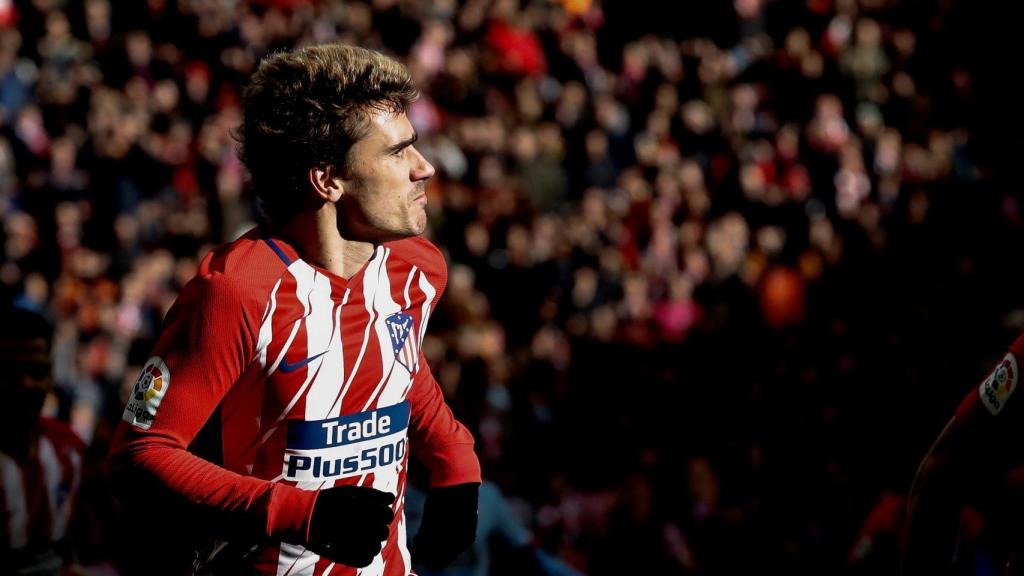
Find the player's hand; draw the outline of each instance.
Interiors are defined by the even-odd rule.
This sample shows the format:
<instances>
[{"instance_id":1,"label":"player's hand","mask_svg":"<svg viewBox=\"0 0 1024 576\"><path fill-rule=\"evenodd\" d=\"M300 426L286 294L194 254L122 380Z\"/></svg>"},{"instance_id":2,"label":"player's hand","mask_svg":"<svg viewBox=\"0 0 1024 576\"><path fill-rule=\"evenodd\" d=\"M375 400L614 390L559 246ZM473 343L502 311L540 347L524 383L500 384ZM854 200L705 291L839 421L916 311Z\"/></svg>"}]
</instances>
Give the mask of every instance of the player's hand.
<instances>
[{"instance_id":1,"label":"player's hand","mask_svg":"<svg viewBox=\"0 0 1024 576\"><path fill-rule=\"evenodd\" d=\"M394 513L391 507L395 499L394 495L366 487L352 486L342 486L321 490L316 499L310 525L307 547L318 554L339 563L355 567L366 567L381 550L383 541L388 539L390 525L394 518Z\"/></svg>"},{"instance_id":2,"label":"player's hand","mask_svg":"<svg viewBox=\"0 0 1024 576\"><path fill-rule=\"evenodd\" d=\"M412 549L413 561L433 570L445 567L474 542L476 536L479 484L468 483L453 486L434 488L428 492L425 504L421 526L414 540Z\"/></svg>"}]
</instances>

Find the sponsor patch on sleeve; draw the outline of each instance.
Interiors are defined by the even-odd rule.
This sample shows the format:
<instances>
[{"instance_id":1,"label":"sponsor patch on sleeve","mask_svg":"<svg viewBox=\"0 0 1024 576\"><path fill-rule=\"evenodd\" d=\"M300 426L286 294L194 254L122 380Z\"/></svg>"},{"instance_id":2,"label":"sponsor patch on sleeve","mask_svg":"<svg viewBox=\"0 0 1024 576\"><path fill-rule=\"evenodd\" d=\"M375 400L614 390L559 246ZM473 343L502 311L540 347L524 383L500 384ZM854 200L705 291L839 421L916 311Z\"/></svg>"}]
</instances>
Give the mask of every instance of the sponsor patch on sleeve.
<instances>
[{"instance_id":1,"label":"sponsor patch on sleeve","mask_svg":"<svg viewBox=\"0 0 1024 576\"><path fill-rule=\"evenodd\" d=\"M123 420L140 429L147 430L151 427L162 399L166 393L170 383L170 373L164 361L159 357L152 357L146 363L135 383L123 414Z\"/></svg>"},{"instance_id":2,"label":"sponsor patch on sleeve","mask_svg":"<svg viewBox=\"0 0 1024 576\"><path fill-rule=\"evenodd\" d=\"M1018 382L1018 368L1015 356L1008 352L1002 361L982 383L979 389L980 399L988 411L993 415L997 415L1005 406L1009 398L1016 389Z\"/></svg>"}]
</instances>

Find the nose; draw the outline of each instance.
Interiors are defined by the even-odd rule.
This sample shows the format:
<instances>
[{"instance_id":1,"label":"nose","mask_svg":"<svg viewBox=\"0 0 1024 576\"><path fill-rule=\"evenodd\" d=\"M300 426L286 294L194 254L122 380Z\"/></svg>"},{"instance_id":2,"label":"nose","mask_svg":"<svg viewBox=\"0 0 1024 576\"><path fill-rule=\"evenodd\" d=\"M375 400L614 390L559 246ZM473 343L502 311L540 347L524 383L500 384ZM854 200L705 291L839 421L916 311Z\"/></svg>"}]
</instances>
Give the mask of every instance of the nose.
<instances>
[{"instance_id":1,"label":"nose","mask_svg":"<svg viewBox=\"0 0 1024 576\"><path fill-rule=\"evenodd\" d=\"M430 179L435 173L435 168L414 146L410 146L411 150L414 155L414 160L410 175L411 180L415 182Z\"/></svg>"}]
</instances>

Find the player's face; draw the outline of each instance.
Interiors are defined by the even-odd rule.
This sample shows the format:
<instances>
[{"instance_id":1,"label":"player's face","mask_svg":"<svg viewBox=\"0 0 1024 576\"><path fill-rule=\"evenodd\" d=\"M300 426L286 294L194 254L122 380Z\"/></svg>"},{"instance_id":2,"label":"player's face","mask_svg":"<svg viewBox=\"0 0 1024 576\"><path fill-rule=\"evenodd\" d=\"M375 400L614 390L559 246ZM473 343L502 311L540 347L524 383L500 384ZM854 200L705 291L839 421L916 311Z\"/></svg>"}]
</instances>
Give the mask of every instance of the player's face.
<instances>
[{"instance_id":1,"label":"player's face","mask_svg":"<svg viewBox=\"0 0 1024 576\"><path fill-rule=\"evenodd\" d=\"M344 236L353 239L375 242L384 242L421 234L426 226L426 204L425 183L435 172L434 168L413 146L417 136L405 113L382 111L373 113L369 133L350 148L349 165L343 176L343 192L339 202L338 225Z\"/></svg>"}]
</instances>

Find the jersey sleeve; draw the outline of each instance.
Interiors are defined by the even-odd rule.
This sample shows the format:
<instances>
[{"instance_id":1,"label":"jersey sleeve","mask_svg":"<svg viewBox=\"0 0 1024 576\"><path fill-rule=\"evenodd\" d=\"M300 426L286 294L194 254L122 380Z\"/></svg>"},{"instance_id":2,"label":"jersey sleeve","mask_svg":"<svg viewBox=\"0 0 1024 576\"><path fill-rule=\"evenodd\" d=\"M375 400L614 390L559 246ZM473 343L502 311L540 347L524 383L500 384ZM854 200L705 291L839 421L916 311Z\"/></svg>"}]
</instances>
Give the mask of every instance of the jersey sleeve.
<instances>
[{"instance_id":1,"label":"jersey sleeve","mask_svg":"<svg viewBox=\"0 0 1024 576\"><path fill-rule=\"evenodd\" d=\"M1020 394L1015 392L1019 385L1019 368L1021 360L1024 359L1024 333L1016 339L1003 357L980 384L971 390L958 407L956 414L957 419L963 420L984 417L997 417L1005 420L1004 412L1008 409L1014 412L1021 410L1020 405L1024 405L1024 400L1017 398Z\"/></svg>"},{"instance_id":2,"label":"jersey sleeve","mask_svg":"<svg viewBox=\"0 0 1024 576\"><path fill-rule=\"evenodd\" d=\"M234 473L190 453L188 447L232 386L241 377L253 358L260 317L259 298L242 283L221 273L209 271L207 259L196 278L189 282L168 314L167 321L152 355L133 387L111 449L111 468L125 497L132 498L134 491L154 483L206 511L214 513L228 531L303 542L316 493Z\"/></svg>"}]
</instances>

